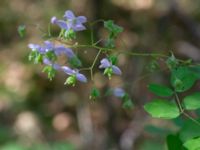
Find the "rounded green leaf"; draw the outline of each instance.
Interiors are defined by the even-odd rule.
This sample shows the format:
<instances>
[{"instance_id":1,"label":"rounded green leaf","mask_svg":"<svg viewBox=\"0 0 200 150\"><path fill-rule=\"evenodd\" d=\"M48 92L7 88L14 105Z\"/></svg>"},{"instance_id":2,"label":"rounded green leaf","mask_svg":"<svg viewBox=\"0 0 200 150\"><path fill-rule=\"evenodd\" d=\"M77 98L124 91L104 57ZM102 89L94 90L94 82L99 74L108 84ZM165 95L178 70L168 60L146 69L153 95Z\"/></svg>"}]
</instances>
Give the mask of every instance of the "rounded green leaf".
<instances>
[{"instance_id":1,"label":"rounded green leaf","mask_svg":"<svg viewBox=\"0 0 200 150\"><path fill-rule=\"evenodd\" d=\"M159 96L168 97L168 96L172 96L174 94L173 90L172 90L169 88L163 85L155 84L149 84L148 87L149 91L150 91L155 94Z\"/></svg>"},{"instance_id":2,"label":"rounded green leaf","mask_svg":"<svg viewBox=\"0 0 200 150\"><path fill-rule=\"evenodd\" d=\"M200 137L192 139L191 139L187 141L183 144L184 146L185 147L189 150L200 150Z\"/></svg>"},{"instance_id":3,"label":"rounded green leaf","mask_svg":"<svg viewBox=\"0 0 200 150\"><path fill-rule=\"evenodd\" d=\"M190 110L194 110L200 108L200 92L196 92L196 93L191 94L193 95L186 96L183 100L183 104L184 102L185 109Z\"/></svg>"},{"instance_id":4,"label":"rounded green leaf","mask_svg":"<svg viewBox=\"0 0 200 150\"><path fill-rule=\"evenodd\" d=\"M175 88L176 92L183 92L191 88L194 84L198 78L197 74L195 74L197 73L191 70L187 67L180 67L178 68L172 69L171 76L171 83L174 88Z\"/></svg>"},{"instance_id":5,"label":"rounded green leaf","mask_svg":"<svg viewBox=\"0 0 200 150\"><path fill-rule=\"evenodd\" d=\"M180 114L178 107L177 108L176 104L168 102L169 101L164 100L156 99L158 100L154 100L144 105L144 108L152 117L166 119L170 119L178 117Z\"/></svg>"}]
</instances>

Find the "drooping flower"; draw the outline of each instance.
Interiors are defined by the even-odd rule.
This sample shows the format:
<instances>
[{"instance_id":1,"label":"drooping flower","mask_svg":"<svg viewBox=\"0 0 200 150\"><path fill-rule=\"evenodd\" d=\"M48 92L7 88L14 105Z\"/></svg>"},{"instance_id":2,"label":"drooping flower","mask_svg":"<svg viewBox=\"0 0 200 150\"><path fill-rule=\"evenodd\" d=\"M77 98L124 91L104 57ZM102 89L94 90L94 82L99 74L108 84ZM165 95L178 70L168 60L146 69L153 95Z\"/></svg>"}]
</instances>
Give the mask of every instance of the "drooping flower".
<instances>
[{"instance_id":1,"label":"drooping flower","mask_svg":"<svg viewBox=\"0 0 200 150\"><path fill-rule=\"evenodd\" d=\"M105 69L104 72L105 75L108 75L109 78L111 78L112 74L121 75L122 73L120 69L119 70L119 66L118 68L117 66L112 64L112 62L110 62L107 58L103 58L101 61L101 63L99 67L100 68L104 68Z\"/></svg>"},{"instance_id":2,"label":"drooping flower","mask_svg":"<svg viewBox=\"0 0 200 150\"><path fill-rule=\"evenodd\" d=\"M60 45L59 46L53 45L55 44L49 41L45 41L44 43L45 44L41 46L37 44L30 44L27 46L31 49L33 50L31 51L37 51L42 54L45 54L49 52L53 52L56 56L58 56L62 54L65 54L67 57L72 58L75 56L74 51L73 53L72 49L64 47L66 46Z\"/></svg>"},{"instance_id":3,"label":"drooping flower","mask_svg":"<svg viewBox=\"0 0 200 150\"><path fill-rule=\"evenodd\" d=\"M74 86L77 80L81 82L87 83L85 82L87 82L87 78L83 74L79 73L79 70L73 69L70 68L66 66L62 66L61 69L68 75L70 76L66 79L65 85L66 84L68 84Z\"/></svg>"},{"instance_id":4,"label":"drooping flower","mask_svg":"<svg viewBox=\"0 0 200 150\"><path fill-rule=\"evenodd\" d=\"M51 62L48 58L44 58L43 61L44 64L49 66L53 66L51 67L56 70L60 70L61 68L61 66L59 64Z\"/></svg>"},{"instance_id":5,"label":"drooping flower","mask_svg":"<svg viewBox=\"0 0 200 150\"><path fill-rule=\"evenodd\" d=\"M37 44L30 43L29 45L28 43L28 47L33 51L36 51L40 53L41 54L45 54L45 52L44 48Z\"/></svg>"},{"instance_id":6,"label":"drooping flower","mask_svg":"<svg viewBox=\"0 0 200 150\"><path fill-rule=\"evenodd\" d=\"M54 24L58 25L59 27L68 31L72 30L72 31L76 32L74 31L81 31L86 29L86 27L82 24L86 22L87 22L87 18L84 16L80 16L76 17L72 11L68 10L67 10L64 15L64 17L63 15L64 20L58 20L54 15L51 19L51 23Z\"/></svg>"}]
</instances>

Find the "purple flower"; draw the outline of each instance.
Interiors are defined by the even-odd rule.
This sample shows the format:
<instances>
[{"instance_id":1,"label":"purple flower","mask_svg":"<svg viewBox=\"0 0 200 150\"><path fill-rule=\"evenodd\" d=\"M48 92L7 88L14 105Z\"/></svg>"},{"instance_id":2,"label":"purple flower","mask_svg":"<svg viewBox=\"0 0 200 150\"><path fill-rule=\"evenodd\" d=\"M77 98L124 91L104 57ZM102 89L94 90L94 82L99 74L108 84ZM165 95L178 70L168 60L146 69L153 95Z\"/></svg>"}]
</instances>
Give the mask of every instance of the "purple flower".
<instances>
[{"instance_id":1,"label":"purple flower","mask_svg":"<svg viewBox=\"0 0 200 150\"><path fill-rule=\"evenodd\" d=\"M41 54L45 54L45 49L39 45L38 44L34 44L30 43L32 44L28 44L28 46L31 50L32 48L32 51L36 51L40 53Z\"/></svg>"},{"instance_id":2,"label":"purple flower","mask_svg":"<svg viewBox=\"0 0 200 150\"><path fill-rule=\"evenodd\" d=\"M117 97L121 98L125 95L125 91L121 88L114 88L113 91L113 95Z\"/></svg>"},{"instance_id":3,"label":"purple flower","mask_svg":"<svg viewBox=\"0 0 200 150\"><path fill-rule=\"evenodd\" d=\"M72 58L75 56L75 55L73 51L71 50L73 49L67 48L62 45L57 46L53 44L53 43L49 41L45 41L43 46L41 46L37 44L30 44L27 46L31 49L33 50L31 51L37 51L42 54L46 54L46 53L51 51L55 53L55 55L60 56L58 55L65 54L67 57Z\"/></svg>"},{"instance_id":4,"label":"purple flower","mask_svg":"<svg viewBox=\"0 0 200 150\"><path fill-rule=\"evenodd\" d=\"M55 49L55 54L58 55L64 54L70 58L73 58L75 55L73 51L72 50L72 49L64 47L65 46L59 45L61 46L56 46Z\"/></svg>"},{"instance_id":5,"label":"purple flower","mask_svg":"<svg viewBox=\"0 0 200 150\"><path fill-rule=\"evenodd\" d=\"M112 74L113 73L117 75L121 75L122 73L120 69L118 69L120 68L115 65L111 65L113 64L106 58L103 58L101 61L101 63L99 67L100 68L104 68L105 69L104 74L108 74L108 76L111 76Z\"/></svg>"},{"instance_id":6,"label":"purple flower","mask_svg":"<svg viewBox=\"0 0 200 150\"><path fill-rule=\"evenodd\" d=\"M56 70L60 70L61 68L61 66L59 64L53 63L47 58L44 58L43 61L44 64L47 65L51 66Z\"/></svg>"},{"instance_id":7,"label":"purple flower","mask_svg":"<svg viewBox=\"0 0 200 150\"><path fill-rule=\"evenodd\" d=\"M81 31L86 29L84 25L82 24L85 23L87 20L88 19L84 16L80 16L76 17L72 11L68 10L65 12L64 19L67 20L68 29L73 29L75 31Z\"/></svg>"},{"instance_id":8,"label":"purple flower","mask_svg":"<svg viewBox=\"0 0 200 150\"><path fill-rule=\"evenodd\" d=\"M64 72L72 77L74 77L74 79L76 79L80 81L85 83L86 81L87 83L87 78L85 77L86 76L80 73L79 72L78 70L74 69L72 69L66 66L63 66L61 67Z\"/></svg>"},{"instance_id":9,"label":"purple flower","mask_svg":"<svg viewBox=\"0 0 200 150\"><path fill-rule=\"evenodd\" d=\"M51 19L51 23L54 24L56 24L57 20L57 19L54 15Z\"/></svg>"},{"instance_id":10,"label":"purple flower","mask_svg":"<svg viewBox=\"0 0 200 150\"><path fill-rule=\"evenodd\" d=\"M88 19L84 16L80 16L76 17L72 11L68 10L67 10L64 15L64 17L63 15L64 20L58 20L55 16L51 18L51 23L54 24L58 25L59 27L68 31L69 30L77 31L81 31L86 29L84 25L82 24L85 23L87 20Z\"/></svg>"}]
</instances>

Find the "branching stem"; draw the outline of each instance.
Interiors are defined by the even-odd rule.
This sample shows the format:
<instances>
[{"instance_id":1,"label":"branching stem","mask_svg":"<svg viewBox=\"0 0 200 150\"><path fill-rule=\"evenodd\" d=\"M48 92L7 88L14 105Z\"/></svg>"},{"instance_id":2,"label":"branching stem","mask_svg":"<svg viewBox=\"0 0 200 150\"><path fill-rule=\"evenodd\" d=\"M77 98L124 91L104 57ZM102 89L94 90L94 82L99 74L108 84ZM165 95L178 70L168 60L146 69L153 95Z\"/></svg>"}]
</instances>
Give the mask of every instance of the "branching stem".
<instances>
[{"instance_id":1,"label":"branching stem","mask_svg":"<svg viewBox=\"0 0 200 150\"><path fill-rule=\"evenodd\" d=\"M175 92L175 96L177 104L181 113L186 117L195 123L200 126L200 122L196 120L191 116L184 111L184 109L181 104L178 94Z\"/></svg>"}]
</instances>

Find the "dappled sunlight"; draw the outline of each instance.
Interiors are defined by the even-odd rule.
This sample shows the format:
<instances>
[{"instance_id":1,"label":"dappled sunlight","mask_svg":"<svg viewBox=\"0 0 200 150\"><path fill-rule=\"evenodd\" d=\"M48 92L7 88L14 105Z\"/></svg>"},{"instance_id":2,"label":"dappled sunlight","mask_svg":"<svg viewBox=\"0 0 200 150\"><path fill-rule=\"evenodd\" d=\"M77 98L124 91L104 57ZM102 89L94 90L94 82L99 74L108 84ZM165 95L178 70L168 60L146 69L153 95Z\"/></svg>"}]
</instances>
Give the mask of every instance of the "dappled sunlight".
<instances>
[{"instance_id":1,"label":"dappled sunlight","mask_svg":"<svg viewBox=\"0 0 200 150\"><path fill-rule=\"evenodd\" d=\"M125 9L139 10L143 10L150 9L153 5L154 4L154 0L112 0L113 3L124 8Z\"/></svg>"},{"instance_id":2,"label":"dappled sunlight","mask_svg":"<svg viewBox=\"0 0 200 150\"><path fill-rule=\"evenodd\" d=\"M37 116L32 112L28 111L24 112L23 112L19 114L18 115L15 122L14 127L15 131L19 137L19 138L28 142L33 142L40 141L42 137L42 135L40 127Z\"/></svg>"},{"instance_id":3,"label":"dappled sunlight","mask_svg":"<svg viewBox=\"0 0 200 150\"><path fill-rule=\"evenodd\" d=\"M58 131L64 131L68 128L69 128L70 125L72 121L72 119L70 115L71 114L64 113L60 113L58 114L54 117L54 118L52 123L54 128Z\"/></svg>"}]
</instances>

